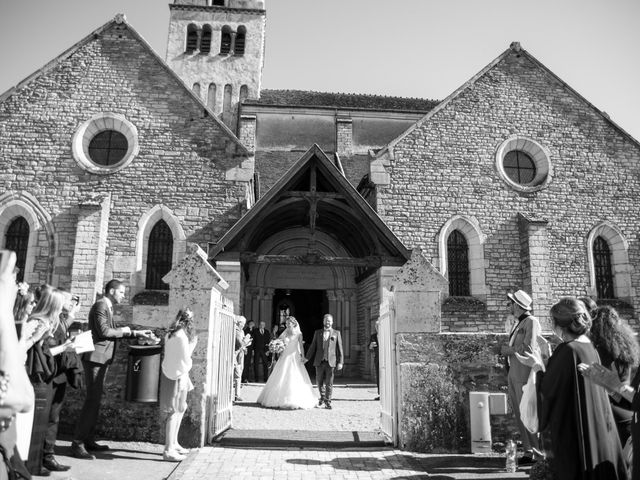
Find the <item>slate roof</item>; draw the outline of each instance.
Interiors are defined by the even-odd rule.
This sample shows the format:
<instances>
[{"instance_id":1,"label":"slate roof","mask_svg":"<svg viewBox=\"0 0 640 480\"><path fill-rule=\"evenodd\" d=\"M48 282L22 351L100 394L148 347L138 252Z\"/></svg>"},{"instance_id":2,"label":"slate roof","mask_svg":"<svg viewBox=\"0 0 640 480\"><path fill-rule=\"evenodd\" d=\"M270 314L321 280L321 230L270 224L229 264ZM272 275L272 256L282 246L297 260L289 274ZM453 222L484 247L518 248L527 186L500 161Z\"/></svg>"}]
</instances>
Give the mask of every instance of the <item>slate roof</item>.
<instances>
[{"instance_id":1,"label":"slate roof","mask_svg":"<svg viewBox=\"0 0 640 480\"><path fill-rule=\"evenodd\" d=\"M260 197L264 196L271 188L284 174L287 170L306 153L302 151L256 151L255 156L255 171L259 174L260 190ZM370 157L367 155L354 155L349 157L341 156L340 160L344 170L346 178L355 189L362 179L369 171L369 165ZM326 154L335 164L335 160L333 154Z\"/></svg>"},{"instance_id":2,"label":"slate roof","mask_svg":"<svg viewBox=\"0 0 640 480\"><path fill-rule=\"evenodd\" d=\"M246 100L245 104L262 105L295 106L330 107L377 110L393 110L422 112L426 113L435 107L440 101L429 99L398 97L362 94L319 92L299 90L266 89L261 91L261 98L257 100Z\"/></svg>"}]
</instances>

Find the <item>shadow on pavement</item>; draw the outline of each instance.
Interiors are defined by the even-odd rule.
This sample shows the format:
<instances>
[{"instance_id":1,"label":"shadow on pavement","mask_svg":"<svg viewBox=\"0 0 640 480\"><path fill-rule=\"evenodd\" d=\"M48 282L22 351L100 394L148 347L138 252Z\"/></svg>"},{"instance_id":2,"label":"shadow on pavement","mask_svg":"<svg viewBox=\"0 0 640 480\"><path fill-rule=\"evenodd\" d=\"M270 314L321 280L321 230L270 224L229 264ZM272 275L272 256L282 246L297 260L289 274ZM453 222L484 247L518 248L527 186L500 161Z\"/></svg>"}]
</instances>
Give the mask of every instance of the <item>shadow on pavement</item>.
<instances>
[{"instance_id":1,"label":"shadow on pavement","mask_svg":"<svg viewBox=\"0 0 640 480\"><path fill-rule=\"evenodd\" d=\"M343 470L363 472L379 472L387 470L408 470L414 472L424 472L424 474L415 474L411 473L404 475L386 477L386 478L407 479L415 480L424 478L434 480L477 479L501 479L505 480L526 478L525 472L521 471L511 474L504 471L504 459L500 457L484 457L461 455L443 455L423 457L416 457L412 455L394 454L396 455L382 456L378 455L369 457L360 456L348 457L338 457L329 461L322 461L311 459L286 459L287 463L298 465L315 466L327 465L336 470Z\"/></svg>"}]
</instances>

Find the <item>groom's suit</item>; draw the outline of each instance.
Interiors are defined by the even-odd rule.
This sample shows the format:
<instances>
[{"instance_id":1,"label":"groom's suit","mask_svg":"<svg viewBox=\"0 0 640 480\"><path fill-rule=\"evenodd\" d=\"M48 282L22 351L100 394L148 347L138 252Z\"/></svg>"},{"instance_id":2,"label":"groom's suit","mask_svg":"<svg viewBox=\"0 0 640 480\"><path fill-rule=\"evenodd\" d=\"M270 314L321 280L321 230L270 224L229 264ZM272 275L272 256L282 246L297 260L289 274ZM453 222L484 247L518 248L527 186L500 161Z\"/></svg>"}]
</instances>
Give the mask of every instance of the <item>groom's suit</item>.
<instances>
[{"instance_id":1,"label":"groom's suit","mask_svg":"<svg viewBox=\"0 0 640 480\"><path fill-rule=\"evenodd\" d=\"M313 364L316 368L316 379L320 395L320 402L325 403L330 407L331 400L335 367L339 364L343 365L343 350L340 332L331 328L325 336L325 329L316 330L310 347L306 355L307 360L313 359Z\"/></svg>"}]
</instances>

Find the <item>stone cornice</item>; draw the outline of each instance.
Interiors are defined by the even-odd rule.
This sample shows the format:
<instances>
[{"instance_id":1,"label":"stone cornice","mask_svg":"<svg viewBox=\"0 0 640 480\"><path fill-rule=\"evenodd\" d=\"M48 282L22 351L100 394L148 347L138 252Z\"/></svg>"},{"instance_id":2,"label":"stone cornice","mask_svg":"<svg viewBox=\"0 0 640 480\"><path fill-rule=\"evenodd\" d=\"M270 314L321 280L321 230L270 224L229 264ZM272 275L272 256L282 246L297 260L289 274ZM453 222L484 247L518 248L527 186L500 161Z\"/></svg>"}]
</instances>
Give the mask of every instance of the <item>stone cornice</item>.
<instances>
[{"instance_id":1,"label":"stone cornice","mask_svg":"<svg viewBox=\"0 0 640 480\"><path fill-rule=\"evenodd\" d=\"M170 4L169 6L171 10L205 11L210 12L217 12L246 13L248 14L263 15L267 14L265 9L250 9L236 8L217 6L209 6Z\"/></svg>"}]
</instances>

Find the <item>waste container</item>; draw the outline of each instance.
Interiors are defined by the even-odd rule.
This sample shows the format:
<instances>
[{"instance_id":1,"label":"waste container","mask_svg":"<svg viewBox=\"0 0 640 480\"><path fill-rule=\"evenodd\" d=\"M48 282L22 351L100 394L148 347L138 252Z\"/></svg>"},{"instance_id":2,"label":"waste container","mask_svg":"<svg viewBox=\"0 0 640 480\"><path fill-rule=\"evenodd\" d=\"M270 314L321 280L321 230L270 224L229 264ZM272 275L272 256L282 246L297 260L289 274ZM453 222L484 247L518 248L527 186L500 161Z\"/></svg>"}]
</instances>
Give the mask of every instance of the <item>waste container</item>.
<instances>
[{"instance_id":1,"label":"waste container","mask_svg":"<svg viewBox=\"0 0 640 480\"><path fill-rule=\"evenodd\" d=\"M128 359L126 393L126 400L136 402L147 403L158 402L158 397L159 379L162 347L159 345L148 346L130 345L130 349Z\"/></svg>"}]
</instances>

